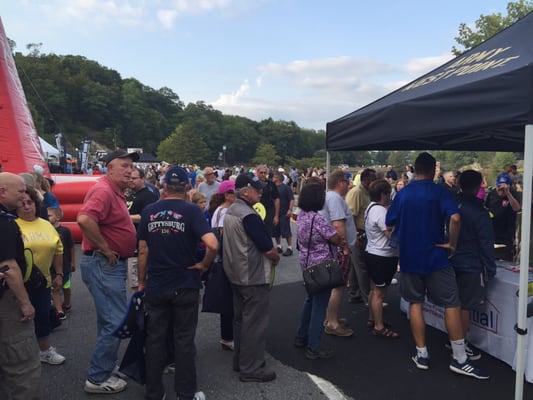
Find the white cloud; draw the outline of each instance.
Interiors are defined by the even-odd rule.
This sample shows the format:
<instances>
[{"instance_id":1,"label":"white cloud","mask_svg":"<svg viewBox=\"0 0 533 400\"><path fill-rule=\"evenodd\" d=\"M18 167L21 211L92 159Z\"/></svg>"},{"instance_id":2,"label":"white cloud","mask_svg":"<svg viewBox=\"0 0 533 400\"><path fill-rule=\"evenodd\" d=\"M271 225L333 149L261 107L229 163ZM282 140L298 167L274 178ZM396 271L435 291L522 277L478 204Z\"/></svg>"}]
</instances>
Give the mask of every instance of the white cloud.
<instances>
[{"instance_id":1,"label":"white cloud","mask_svg":"<svg viewBox=\"0 0 533 400\"><path fill-rule=\"evenodd\" d=\"M415 58L411 60L405 65L404 70L410 74L417 76L424 74L449 61L455 56L449 53L445 53L437 56Z\"/></svg>"},{"instance_id":2,"label":"white cloud","mask_svg":"<svg viewBox=\"0 0 533 400\"><path fill-rule=\"evenodd\" d=\"M178 14L179 13L175 10L170 9L167 9L163 10L158 10L157 13L158 20L159 20L165 29L171 29Z\"/></svg>"},{"instance_id":3,"label":"white cloud","mask_svg":"<svg viewBox=\"0 0 533 400\"><path fill-rule=\"evenodd\" d=\"M250 86L248 80L245 80L238 89L238 90L231 94L222 94L213 104L213 106L218 107L229 107L233 106L238 105L240 99L244 97L248 94L250 90Z\"/></svg>"},{"instance_id":4,"label":"white cloud","mask_svg":"<svg viewBox=\"0 0 533 400\"><path fill-rule=\"evenodd\" d=\"M190 15L200 15L219 11L229 13L233 13L240 8L238 0L144 0L139 1L123 0L55 0L45 5L37 5L64 21L84 21L99 25L107 25L116 24L132 26L161 26L165 29L172 29L178 17Z\"/></svg>"},{"instance_id":5,"label":"white cloud","mask_svg":"<svg viewBox=\"0 0 533 400\"><path fill-rule=\"evenodd\" d=\"M221 95L216 101L212 103L214 107L227 114L241 115L256 120L270 118L296 121L302 128L325 129L326 123L366 105L403 86L419 75L425 73L449 60L452 56L448 55L412 59L402 66L393 66L380 60L368 58L340 57L309 60L298 60L284 64L270 63L257 67L260 74L255 81L255 86L249 84L247 79L234 93Z\"/></svg>"}]
</instances>

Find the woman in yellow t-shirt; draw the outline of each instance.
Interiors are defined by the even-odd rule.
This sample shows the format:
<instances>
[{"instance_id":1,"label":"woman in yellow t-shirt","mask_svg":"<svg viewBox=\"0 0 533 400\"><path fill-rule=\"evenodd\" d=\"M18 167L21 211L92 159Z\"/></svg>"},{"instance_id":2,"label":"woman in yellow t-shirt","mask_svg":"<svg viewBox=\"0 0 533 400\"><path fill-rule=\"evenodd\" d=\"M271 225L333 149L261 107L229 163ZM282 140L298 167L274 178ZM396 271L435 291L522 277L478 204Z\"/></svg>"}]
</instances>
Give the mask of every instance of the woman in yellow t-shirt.
<instances>
[{"instance_id":1,"label":"woman in yellow t-shirt","mask_svg":"<svg viewBox=\"0 0 533 400\"><path fill-rule=\"evenodd\" d=\"M51 346L50 336L51 330L50 315L51 293L51 286L58 288L62 286L63 269L62 262L63 246L59 235L54 227L47 221L39 217L41 202L40 198L35 189L28 186L21 205L17 210L17 217L16 221L20 228L25 248L32 250L34 263L46 278L47 284L41 287L28 290L29 297L35 309L35 331L40 350L40 362L55 365L61 364L66 360L63 356L57 353L56 349ZM52 283L50 271L51 265L57 273Z\"/></svg>"}]
</instances>

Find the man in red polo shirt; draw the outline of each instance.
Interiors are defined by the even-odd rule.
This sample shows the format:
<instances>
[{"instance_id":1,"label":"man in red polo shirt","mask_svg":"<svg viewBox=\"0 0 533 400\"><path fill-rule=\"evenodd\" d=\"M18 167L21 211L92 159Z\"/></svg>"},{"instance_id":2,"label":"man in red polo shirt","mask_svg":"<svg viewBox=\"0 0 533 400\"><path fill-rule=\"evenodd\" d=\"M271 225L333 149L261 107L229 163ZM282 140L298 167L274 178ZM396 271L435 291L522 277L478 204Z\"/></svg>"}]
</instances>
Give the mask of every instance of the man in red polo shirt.
<instances>
[{"instance_id":1,"label":"man in red polo shirt","mask_svg":"<svg viewBox=\"0 0 533 400\"><path fill-rule=\"evenodd\" d=\"M127 208L123 190L128 187L134 161L138 160L139 154L118 150L111 153L106 157L107 175L97 181L87 194L82 207L78 214L77 221L83 233L82 244L83 254L80 263L82 278L94 300L98 320L96 344L84 389L90 393L115 393L126 389L126 382L113 374L118 357L119 339L111 334L119 324L127 308L125 279L127 271L126 260L133 255L136 248L136 231Z\"/></svg>"}]
</instances>

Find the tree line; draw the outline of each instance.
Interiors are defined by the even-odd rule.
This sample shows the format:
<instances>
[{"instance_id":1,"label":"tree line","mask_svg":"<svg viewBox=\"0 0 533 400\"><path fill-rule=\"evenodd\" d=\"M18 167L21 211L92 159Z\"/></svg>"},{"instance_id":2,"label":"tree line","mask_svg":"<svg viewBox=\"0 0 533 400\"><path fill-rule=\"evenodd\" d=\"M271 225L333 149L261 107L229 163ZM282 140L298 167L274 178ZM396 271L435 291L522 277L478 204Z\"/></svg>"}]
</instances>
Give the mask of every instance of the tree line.
<instances>
[{"instance_id":1,"label":"tree line","mask_svg":"<svg viewBox=\"0 0 533 400\"><path fill-rule=\"evenodd\" d=\"M79 55L40 54L41 44L28 44L28 54L14 53L15 61L37 131L44 139L54 142L54 133L61 132L67 140L70 153L85 139L93 140L110 150L116 146L140 148L170 162L205 164L249 164L253 159L263 162L285 164L304 159L323 158L325 143L325 132L302 128L292 121L274 121L271 117L259 122L240 116L226 115L201 101L185 105L174 91L167 87L154 89L133 78L123 79L119 72ZM12 49L17 45L11 41Z\"/></svg>"},{"instance_id":2,"label":"tree line","mask_svg":"<svg viewBox=\"0 0 533 400\"><path fill-rule=\"evenodd\" d=\"M116 147L139 147L167 162L207 165L265 164L291 166L300 168L319 167L325 165L325 131L300 128L294 121L266 119L258 122L241 116L226 115L201 101L184 105L177 93L167 87L154 89L133 78L123 79L119 72L79 55L41 54L40 43L26 44L27 54L14 52L15 62L37 131L46 140L54 143L54 133L61 132L67 141L67 151L73 153L83 140L90 139L109 149ZM457 56L487 39L533 10L533 0L520 0L508 3L506 16L499 13L479 17L474 28L462 23L455 41L464 49L451 48ZM390 164L399 169L414 159L412 152L361 151L357 152L331 152L331 165L346 164L353 166L383 165ZM450 169L457 169L464 165L479 163L486 167L494 167L503 160L513 159L514 155L479 154L471 152L440 152L439 156ZM16 49L16 43L10 40L12 51Z\"/></svg>"}]
</instances>

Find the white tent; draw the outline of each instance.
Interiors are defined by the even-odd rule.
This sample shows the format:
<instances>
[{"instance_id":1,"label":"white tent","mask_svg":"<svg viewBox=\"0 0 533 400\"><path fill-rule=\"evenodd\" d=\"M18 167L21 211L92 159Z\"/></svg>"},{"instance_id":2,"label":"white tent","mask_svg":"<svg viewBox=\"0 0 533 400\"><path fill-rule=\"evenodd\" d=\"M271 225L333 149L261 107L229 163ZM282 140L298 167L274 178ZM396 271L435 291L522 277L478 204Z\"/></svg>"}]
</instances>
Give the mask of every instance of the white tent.
<instances>
[{"instance_id":1,"label":"white tent","mask_svg":"<svg viewBox=\"0 0 533 400\"><path fill-rule=\"evenodd\" d=\"M59 151L53 146L40 137L39 138L43 154L47 160L51 157L59 159Z\"/></svg>"}]
</instances>

